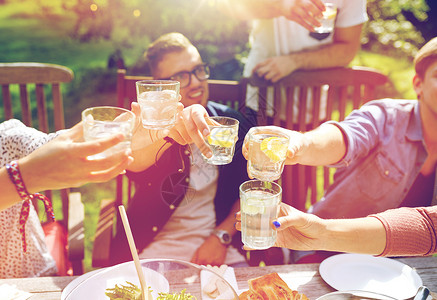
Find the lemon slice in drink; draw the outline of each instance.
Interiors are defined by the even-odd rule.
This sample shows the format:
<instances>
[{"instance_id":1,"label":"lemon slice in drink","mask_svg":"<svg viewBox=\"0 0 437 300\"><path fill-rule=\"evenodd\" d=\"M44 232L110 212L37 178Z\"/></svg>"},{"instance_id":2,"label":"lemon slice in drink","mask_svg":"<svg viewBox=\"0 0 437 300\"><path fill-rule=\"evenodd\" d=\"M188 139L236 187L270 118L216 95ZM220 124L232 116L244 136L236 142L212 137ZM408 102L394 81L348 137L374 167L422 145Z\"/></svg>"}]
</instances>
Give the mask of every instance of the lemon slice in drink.
<instances>
[{"instance_id":1,"label":"lemon slice in drink","mask_svg":"<svg viewBox=\"0 0 437 300\"><path fill-rule=\"evenodd\" d=\"M249 203L242 202L243 205L241 209L242 212L249 215L262 214L265 212L265 207L258 205L253 205L249 204L250 202L251 201L248 201Z\"/></svg>"},{"instance_id":2,"label":"lemon slice in drink","mask_svg":"<svg viewBox=\"0 0 437 300\"><path fill-rule=\"evenodd\" d=\"M212 133L207 137L208 141L209 144L226 148L232 147L234 143L234 138L232 135L232 131L228 129L214 129L210 132Z\"/></svg>"},{"instance_id":3,"label":"lemon slice in drink","mask_svg":"<svg viewBox=\"0 0 437 300\"><path fill-rule=\"evenodd\" d=\"M285 159L288 147L287 139L286 138L278 137L270 137L263 139L260 145L260 149L270 160L274 162L278 162Z\"/></svg>"}]
</instances>

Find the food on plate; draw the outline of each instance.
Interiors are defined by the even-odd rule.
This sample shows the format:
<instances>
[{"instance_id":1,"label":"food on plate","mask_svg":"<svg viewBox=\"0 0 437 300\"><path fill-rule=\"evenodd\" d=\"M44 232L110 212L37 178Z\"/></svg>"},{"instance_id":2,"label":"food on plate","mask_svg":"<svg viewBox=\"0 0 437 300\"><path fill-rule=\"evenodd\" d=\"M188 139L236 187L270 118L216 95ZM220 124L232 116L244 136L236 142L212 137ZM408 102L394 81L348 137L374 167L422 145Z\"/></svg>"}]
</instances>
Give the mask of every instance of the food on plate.
<instances>
[{"instance_id":1,"label":"food on plate","mask_svg":"<svg viewBox=\"0 0 437 300\"><path fill-rule=\"evenodd\" d=\"M225 292L228 288L224 280L216 276L212 276L209 282L204 286L203 291L205 294L214 299ZM216 266L207 265L207 269L212 270L210 271L214 272L223 277L226 270L228 266L226 265L221 265L220 267Z\"/></svg>"},{"instance_id":2,"label":"food on plate","mask_svg":"<svg viewBox=\"0 0 437 300\"><path fill-rule=\"evenodd\" d=\"M242 293L239 297L240 300L295 300L308 300L308 298L303 294L298 293L298 291L292 290L288 286L277 273L272 273L256 278L248 280L249 290Z\"/></svg>"},{"instance_id":3,"label":"food on plate","mask_svg":"<svg viewBox=\"0 0 437 300\"><path fill-rule=\"evenodd\" d=\"M107 288L105 294L112 300L140 300L142 299L141 295L141 291L139 287L132 283L126 281L127 285L116 284L114 288ZM156 300L196 300L196 297L192 296L190 293L186 293L186 289L184 289L178 293L172 293L174 294L169 293L159 292ZM150 296L152 290L148 286L149 292ZM149 295L149 299L151 298Z\"/></svg>"},{"instance_id":4,"label":"food on plate","mask_svg":"<svg viewBox=\"0 0 437 300\"><path fill-rule=\"evenodd\" d=\"M127 284L125 285L120 284L116 284L114 288L107 288L105 294L108 297L112 300L114 299L120 300L124 299L141 300L141 289L133 283L126 281Z\"/></svg>"},{"instance_id":5,"label":"food on plate","mask_svg":"<svg viewBox=\"0 0 437 300\"><path fill-rule=\"evenodd\" d=\"M176 293L172 294L168 293L159 293L158 296L159 297L155 300L196 300L196 297L192 296L190 293L186 293L186 291L184 288L180 293Z\"/></svg>"}]
</instances>

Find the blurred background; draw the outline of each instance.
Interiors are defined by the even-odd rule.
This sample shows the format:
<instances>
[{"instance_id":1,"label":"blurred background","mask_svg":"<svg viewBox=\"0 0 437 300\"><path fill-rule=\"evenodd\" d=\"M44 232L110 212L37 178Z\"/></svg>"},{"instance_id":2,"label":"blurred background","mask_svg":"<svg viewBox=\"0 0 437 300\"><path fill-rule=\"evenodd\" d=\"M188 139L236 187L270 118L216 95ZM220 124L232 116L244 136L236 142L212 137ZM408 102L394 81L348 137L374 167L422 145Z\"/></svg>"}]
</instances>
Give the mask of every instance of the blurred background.
<instances>
[{"instance_id":1,"label":"blurred background","mask_svg":"<svg viewBox=\"0 0 437 300\"><path fill-rule=\"evenodd\" d=\"M129 75L148 75L148 69L143 54L150 42L162 34L177 31L186 35L199 50L204 60L211 65L212 79L239 80L249 48L248 38L251 23L230 18L216 10L213 0L27 0L0 0L0 62L39 62L60 64L71 68L75 75L74 81L63 86L66 126L70 127L80 120L80 111L91 106L116 104L116 68L126 68ZM392 86L383 96L414 99L415 95L410 83L413 75L412 60L418 48L437 34L437 19L431 17L437 15L437 0L368 0L369 21L365 26L362 36L362 49L351 64L377 68L391 78ZM86 185L80 189L86 208L85 233L86 237L85 272L91 269L91 251L100 200L105 197L114 198L114 182ZM4 114L0 105L0 117Z\"/></svg>"}]
</instances>

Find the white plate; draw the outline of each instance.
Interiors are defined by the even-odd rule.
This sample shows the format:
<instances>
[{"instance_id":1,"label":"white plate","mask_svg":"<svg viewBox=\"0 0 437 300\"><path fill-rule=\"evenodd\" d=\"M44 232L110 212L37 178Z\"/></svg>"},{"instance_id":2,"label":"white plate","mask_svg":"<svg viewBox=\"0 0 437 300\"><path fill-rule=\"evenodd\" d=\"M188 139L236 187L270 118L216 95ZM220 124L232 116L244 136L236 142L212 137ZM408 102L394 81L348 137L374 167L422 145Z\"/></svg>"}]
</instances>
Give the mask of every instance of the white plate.
<instances>
[{"instance_id":1,"label":"white plate","mask_svg":"<svg viewBox=\"0 0 437 300\"><path fill-rule=\"evenodd\" d=\"M126 284L126 281L130 282L140 287L140 285L137 273L133 262L128 262L108 268L87 273L72 281L64 290L61 296L61 300L81 300L85 299L102 300L110 299L105 294L106 289L114 287L117 284ZM158 292L169 292L169 284L165 277L152 269L142 266L147 284L153 290L152 295L155 300L158 296Z\"/></svg>"},{"instance_id":2,"label":"white plate","mask_svg":"<svg viewBox=\"0 0 437 300\"><path fill-rule=\"evenodd\" d=\"M409 266L397 261L387 258L358 254L339 254L326 259L320 264L319 271L321 276L330 286L339 291L356 290L360 290L384 294L397 299L404 299L413 297L422 283L420 276Z\"/></svg>"}]
</instances>

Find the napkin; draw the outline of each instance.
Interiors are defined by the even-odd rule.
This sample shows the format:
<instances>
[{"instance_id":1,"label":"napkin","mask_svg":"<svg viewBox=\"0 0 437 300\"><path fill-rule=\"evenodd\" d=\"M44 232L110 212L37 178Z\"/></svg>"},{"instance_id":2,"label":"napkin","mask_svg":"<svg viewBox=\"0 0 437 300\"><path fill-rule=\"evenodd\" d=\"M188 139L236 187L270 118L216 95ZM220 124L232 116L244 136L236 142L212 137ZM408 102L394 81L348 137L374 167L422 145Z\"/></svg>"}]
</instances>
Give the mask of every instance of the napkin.
<instances>
[{"instance_id":1,"label":"napkin","mask_svg":"<svg viewBox=\"0 0 437 300\"><path fill-rule=\"evenodd\" d=\"M33 294L17 289L15 285L3 284L1 285L0 286L0 300L24 300L29 299L32 295Z\"/></svg>"},{"instance_id":2,"label":"napkin","mask_svg":"<svg viewBox=\"0 0 437 300\"><path fill-rule=\"evenodd\" d=\"M202 270L200 275L201 277L202 299L211 300L219 300L217 299L224 300L231 299L233 300L235 297L231 290L228 288L226 291L215 298L213 298L206 294L204 291L205 286L208 285L211 280L216 276L212 274L212 273L208 271ZM232 267L227 267L222 277L233 287L235 291L238 291L238 286L234 270Z\"/></svg>"}]
</instances>

